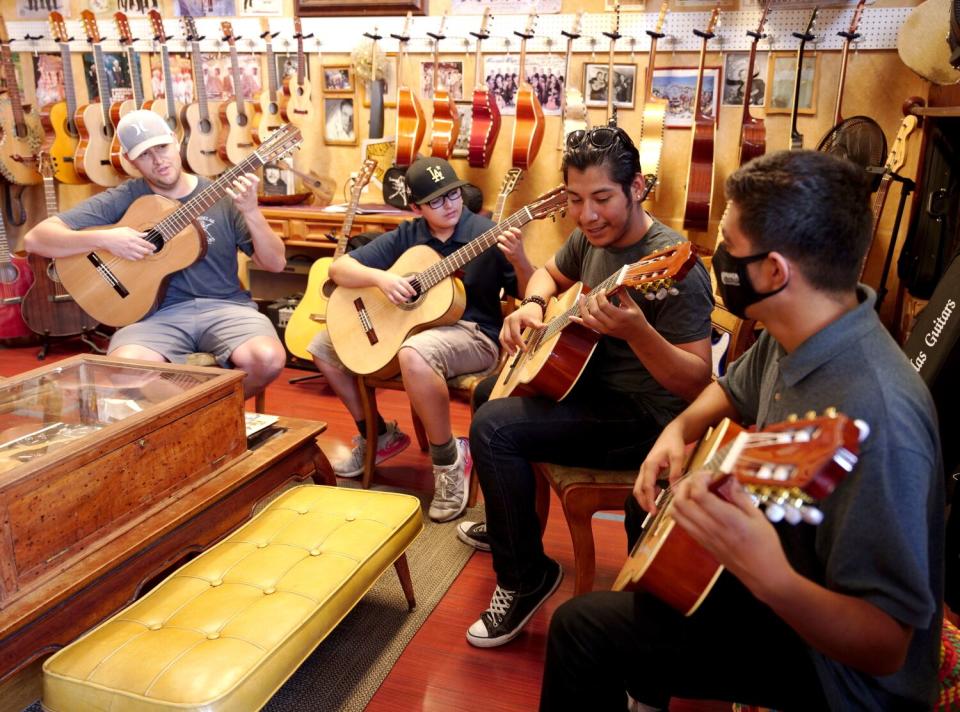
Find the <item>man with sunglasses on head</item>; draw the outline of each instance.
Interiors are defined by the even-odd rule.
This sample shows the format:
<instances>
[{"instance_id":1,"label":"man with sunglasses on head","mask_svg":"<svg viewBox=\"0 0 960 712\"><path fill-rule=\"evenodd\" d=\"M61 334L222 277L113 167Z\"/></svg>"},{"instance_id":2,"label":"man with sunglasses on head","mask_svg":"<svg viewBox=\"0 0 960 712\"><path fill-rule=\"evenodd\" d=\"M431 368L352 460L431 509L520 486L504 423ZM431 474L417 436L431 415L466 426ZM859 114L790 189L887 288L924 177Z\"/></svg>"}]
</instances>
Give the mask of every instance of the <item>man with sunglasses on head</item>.
<instances>
[{"instance_id":1,"label":"man with sunglasses on head","mask_svg":"<svg viewBox=\"0 0 960 712\"><path fill-rule=\"evenodd\" d=\"M471 462L468 439L452 437L447 379L465 373L485 372L495 367L500 353L496 341L502 321L500 293L520 295L533 270L520 243L520 231L513 227L498 237L498 247L481 253L464 266L462 278L466 294L466 308L460 321L453 325L433 327L405 339L398 353L400 370L411 405L423 423L429 442L436 489L428 514L436 522L448 521L461 515L466 505ZM463 188L467 185L444 159L420 158L405 171L411 208L417 217L335 261L328 274L336 284L352 288L376 286L395 304L401 304L417 295L410 278L386 271L411 247L424 244L446 257L495 226L493 222L464 207ZM317 366L356 421L359 432L349 456L332 464L337 476L356 477L363 471L366 425L355 375L346 370L334 351L327 330L323 330L307 346ZM395 421L388 423L379 418L376 463L394 456L409 446L410 438L399 430Z\"/></svg>"},{"instance_id":2,"label":"man with sunglasses on head","mask_svg":"<svg viewBox=\"0 0 960 712\"><path fill-rule=\"evenodd\" d=\"M545 555L535 505L535 478L531 461L608 469L637 468L663 427L708 385L711 375L710 331L713 303L710 279L699 260L671 297L652 301L626 288L612 295L592 294L581 298L580 317L574 320L603 335L574 389L560 403L543 396L488 399L495 377L482 382L475 395L476 410L470 433L475 469L484 493L487 522L458 524L458 538L477 549L492 551L497 582L489 607L467 631L468 642L479 647L495 647L512 641L542 603L555 591L563 575L559 564ZM578 225L558 252L530 278L521 308L506 318L499 338L510 352L524 347L521 334L525 327L541 327L547 301L580 281L593 288L620 268L685 239L650 216L642 207L645 187L637 149L627 134L614 126L570 133L562 166L571 214Z\"/></svg>"}]
</instances>

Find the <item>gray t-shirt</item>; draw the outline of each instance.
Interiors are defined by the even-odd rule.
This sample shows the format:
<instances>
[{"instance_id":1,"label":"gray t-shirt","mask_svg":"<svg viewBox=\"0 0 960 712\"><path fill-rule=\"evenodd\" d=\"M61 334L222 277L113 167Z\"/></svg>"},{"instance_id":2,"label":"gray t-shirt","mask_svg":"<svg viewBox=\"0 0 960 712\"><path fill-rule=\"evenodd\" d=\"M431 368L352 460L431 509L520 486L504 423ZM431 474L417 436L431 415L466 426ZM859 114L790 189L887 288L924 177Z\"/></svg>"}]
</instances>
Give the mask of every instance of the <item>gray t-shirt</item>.
<instances>
[{"instance_id":1,"label":"gray t-shirt","mask_svg":"<svg viewBox=\"0 0 960 712\"><path fill-rule=\"evenodd\" d=\"M873 678L809 649L832 710L931 710L938 693L937 678L943 592L944 486L934 406L926 386L878 319L874 309L875 294L867 287L859 288L860 305L807 340L789 355L767 332L719 380L745 423L762 427L814 409L819 415L830 405L848 417L865 420L871 433L861 445L857 466L819 506L825 516L820 527L776 525L788 559L799 573L831 590L862 598L914 630L905 664L897 674Z\"/></svg>"},{"instance_id":2,"label":"gray t-shirt","mask_svg":"<svg viewBox=\"0 0 960 712\"><path fill-rule=\"evenodd\" d=\"M659 424L665 425L688 404L679 397L671 393L656 381L624 340L603 336L581 380L588 378L608 389L634 394ZM700 259L678 286L679 294L660 300L648 300L634 290L630 292L652 326L671 344L688 343L709 337L711 333L711 316L714 303L711 282ZM599 284L624 265L638 261L653 252L684 241L684 237L655 220L646 234L639 242L625 248L599 248L591 246L583 232L576 228L554 257L557 267L562 274L591 288Z\"/></svg>"},{"instance_id":3,"label":"gray t-shirt","mask_svg":"<svg viewBox=\"0 0 960 712\"><path fill-rule=\"evenodd\" d=\"M207 241L206 255L191 266L171 275L160 308L197 298L221 299L242 303L250 302L250 293L242 289L237 276L238 268L237 249L252 256L253 246L247 223L231 199L225 196L196 219ZM91 227L110 225L119 221L135 199L154 194L142 178L130 180L96 195L58 216L70 228L76 230ZM212 183L206 178L198 177L198 183L194 191L179 201L184 204Z\"/></svg>"}]
</instances>

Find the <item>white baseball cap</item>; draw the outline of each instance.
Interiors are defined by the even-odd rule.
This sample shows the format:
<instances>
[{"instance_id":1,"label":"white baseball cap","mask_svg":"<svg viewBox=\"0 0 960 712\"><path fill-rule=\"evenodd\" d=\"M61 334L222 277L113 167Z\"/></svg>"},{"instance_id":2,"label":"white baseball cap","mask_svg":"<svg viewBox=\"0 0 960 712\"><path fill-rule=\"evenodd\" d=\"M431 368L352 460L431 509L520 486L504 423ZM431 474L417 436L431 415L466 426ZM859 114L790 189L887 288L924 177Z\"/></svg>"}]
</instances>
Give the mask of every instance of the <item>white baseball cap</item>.
<instances>
[{"instance_id":1,"label":"white baseball cap","mask_svg":"<svg viewBox=\"0 0 960 712\"><path fill-rule=\"evenodd\" d=\"M135 160L145 151L154 146L173 143L175 138L171 130L163 118L159 114L146 110L135 110L124 115L118 124L117 131L121 145L129 160Z\"/></svg>"}]
</instances>

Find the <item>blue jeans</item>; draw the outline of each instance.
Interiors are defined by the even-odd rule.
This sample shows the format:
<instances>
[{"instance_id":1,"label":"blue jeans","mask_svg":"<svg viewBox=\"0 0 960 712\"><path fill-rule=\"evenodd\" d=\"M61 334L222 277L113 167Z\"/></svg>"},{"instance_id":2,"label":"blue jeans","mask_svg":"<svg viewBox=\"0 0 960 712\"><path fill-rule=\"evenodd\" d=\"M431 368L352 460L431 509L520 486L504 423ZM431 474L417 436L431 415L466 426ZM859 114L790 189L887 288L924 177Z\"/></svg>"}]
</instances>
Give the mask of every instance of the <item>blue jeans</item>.
<instances>
[{"instance_id":1,"label":"blue jeans","mask_svg":"<svg viewBox=\"0 0 960 712\"><path fill-rule=\"evenodd\" d=\"M488 535L498 584L509 590L528 590L540 584L546 563L535 506L536 481L530 462L540 462L605 469L628 469L639 466L662 427L633 395L608 390L586 382L579 383L568 397L559 403L543 397L510 397L487 402L496 377L481 382L474 395L475 414L470 428L470 443L475 472L484 494Z\"/></svg>"}]
</instances>

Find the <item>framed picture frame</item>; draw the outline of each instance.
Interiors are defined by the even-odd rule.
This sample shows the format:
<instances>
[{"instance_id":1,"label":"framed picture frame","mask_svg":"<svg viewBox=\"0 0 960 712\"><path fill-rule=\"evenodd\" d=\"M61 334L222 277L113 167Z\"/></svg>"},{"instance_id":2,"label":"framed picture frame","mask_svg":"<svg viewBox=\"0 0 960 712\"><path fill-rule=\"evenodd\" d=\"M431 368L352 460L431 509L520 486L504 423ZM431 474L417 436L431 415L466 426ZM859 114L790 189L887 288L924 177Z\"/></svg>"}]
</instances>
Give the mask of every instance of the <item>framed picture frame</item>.
<instances>
[{"instance_id":1,"label":"framed picture frame","mask_svg":"<svg viewBox=\"0 0 960 712\"><path fill-rule=\"evenodd\" d=\"M692 126L698 73L698 67L664 67L654 69L652 91L653 95L667 100L668 104L664 124L668 128L688 128ZM719 92L721 69L717 66L704 68L704 79L702 93L704 113L717 118L719 110Z\"/></svg>"},{"instance_id":2,"label":"framed picture frame","mask_svg":"<svg viewBox=\"0 0 960 712\"><path fill-rule=\"evenodd\" d=\"M322 88L324 94L354 94L355 86L354 72L352 66L348 65L324 65L322 68Z\"/></svg>"},{"instance_id":3,"label":"framed picture frame","mask_svg":"<svg viewBox=\"0 0 960 712\"><path fill-rule=\"evenodd\" d=\"M768 114L792 113L796 67L796 52L771 52L768 70L768 88L765 109ZM804 54L797 113L809 115L816 113L818 53Z\"/></svg>"},{"instance_id":4,"label":"framed picture frame","mask_svg":"<svg viewBox=\"0 0 960 712\"><path fill-rule=\"evenodd\" d=\"M585 63L583 70L583 85L585 89L585 103L586 107L605 108L608 102L607 92L609 84L607 80L607 75L609 67L607 63ZM636 74L637 68L635 64L614 64L613 69L613 77L614 105L619 109L633 109L635 105L636 85Z\"/></svg>"},{"instance_id":5,"label":"framed picture frame","mask_svg":"<svg viewBox=\"0 0 960 712\"><path fill-rule=\"evenodd\" d=\"M260 186L260 192L264 195L274 196L291 195L294 193L294 175L290 168L279 162L271 162L265 164L262 169L262 180Z\"/></svg>"},{"instance_id":6,"label":"framed picture frame","mask_svg":"<svg viewBox=\"0 0 960 712\"><path fill-rule=\"evenodd\" d=\"M396 108L397 84L397 57L396 53L387 53L385 56L385 78L378 80L383 85L384 108ZM365 82L360 82L361 87L362 103L365 108L370 108L370 97L369 84Z\"/></svg>"},{"instance_id":7,"label":"framed picture frame","mask_svg":"<svg viewBox=\"0 0 960 712\"><path fill-rule=\"evenodd\" d=\"M438 71L438 83L446 88L450 97L457 101L463 100L463 62L459 60L440 60ZM433 60L421 61L421 88L420 97L425 101L432 101L434 97L433 76Z\"/></svg>"},{"instance_id":8,"label":"framed picture frame","mask_svg":"<svg viewBox=\"0 0 960 712\"><path fill-rule=\"evenodd\" d=\"M457 108L460 118L460 129L457 140L451 154L452 158L467 158L469 154L469 149L472 126L472 101L457 101Z\"/></svg>"},{"instance_id":9,"label":"framed picture frame","mask_svg":"<svg viewBox=\"0 0 960 712\"><path fill-rule=\"evenodd\" d=\"M743 106L743 92L746 85L746 74L749 61L749 52L731 52L724 55L723 85L721 95L721 104L727 106ZM750 106L755 107L763 107L765 103L768 74L768 52L758 52L755 59L754 74L751 84L751 97Z\"/></svg>"},{"instance_id":10,"label":"framed picture frame","mask_svg":"<svg viewBox=\"0 0 960 712\"><path fill-rule=\"evenodd\" d=\"M428 15L428 0L379 0L375 2L343 0L295 0L296 14L307 17L314 16L372 15L376 16L391 15L404 15L409 11L416 15Z\"/></svg>"},{"instance_id":11,"label":"framed picture frame","mask_svg":"<svg viewBox=\"0 0 960 712\"><path fill-rule=\"evenodd\" d=\"M323 98L324 134L324 142L329 145L358 145L357 119L355 109L355 101L353 96L333 96Z\"/></svg>"}]
</instances>

